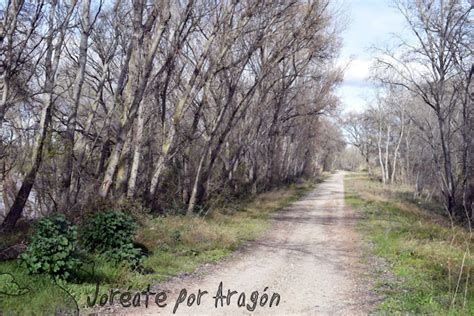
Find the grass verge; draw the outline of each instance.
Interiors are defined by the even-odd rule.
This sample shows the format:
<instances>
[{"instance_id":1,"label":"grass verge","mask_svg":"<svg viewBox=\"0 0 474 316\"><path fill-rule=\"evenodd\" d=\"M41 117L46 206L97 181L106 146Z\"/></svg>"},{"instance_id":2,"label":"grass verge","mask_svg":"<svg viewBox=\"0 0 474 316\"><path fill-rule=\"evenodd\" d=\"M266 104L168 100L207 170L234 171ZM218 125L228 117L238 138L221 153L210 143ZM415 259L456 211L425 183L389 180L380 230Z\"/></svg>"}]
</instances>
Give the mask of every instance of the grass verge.
<instances>
[{"instance_id":1,"label":"grass verge","mask_svg":"<svg viewBox=\"0 0 474 316\"><path fill-rule=\"evenodd\" d=\"M372 180L364 173L351 173L346 176L345 181L346 193L345 200L360 216L358 230L370 246L368 250L369 256L376 256L383 259L384 265L376 273L376 290L384 299L376 308L376 312L386 314L464 315L474 315L474 285L472 273L474 266L472 235L463 228L450 226L448 220L433 211L433 204L410 198L409 189L402 187L383 186L377 181Z\"/></svg>"},{"instance_id":2,"label":"grass verge","mask_svg":"<svg viewBox=\"0 0 474 316\"><path fill-rule=\"evenodd\" d=\"M269 226L269 217L271 213L283 208L300 197L313 186L309 183L303 183L261 194L254 198L220 208L211 209L206 218L178 216L147 217L143 222L135 240L150 250L150 255L144 260L144 272L131 271L127 266L115 266L103 260L92 258L91 263L84 266L74 281L61 283L52 281L47 275L30 275L22 263L18 260L0 263L0 314L6 315L15 314L53 314L74 308L77 301L81 310L86 306L87 296L93 297L96 282L100 281L101 287L99 294L105 293L111 288L138 290L144 290L148 284L162 282L173 276L194 271L199 265L217 261L225 257L248 241L258 238Z\"/></svg>"}]
</instances>

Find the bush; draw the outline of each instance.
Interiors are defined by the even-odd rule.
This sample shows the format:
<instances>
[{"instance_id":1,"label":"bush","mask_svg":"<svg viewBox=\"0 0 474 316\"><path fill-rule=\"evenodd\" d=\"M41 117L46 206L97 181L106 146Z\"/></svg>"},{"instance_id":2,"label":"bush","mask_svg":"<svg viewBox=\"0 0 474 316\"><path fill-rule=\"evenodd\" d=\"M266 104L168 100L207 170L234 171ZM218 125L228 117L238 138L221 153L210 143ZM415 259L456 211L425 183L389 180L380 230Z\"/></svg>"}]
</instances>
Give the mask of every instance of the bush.
<instances>
[{"instance_id":1,"label":"bush","mask_svg":"<svg viewBox=\"0 0 474 316\"><path fill-rule=\"evenodd\" d=\"M116 263L124 262L128 262L132 268L141 268L143 254L141 249L136 247L132 243L128 243L123 245L119 248L105 251L102 255L106 259Z\"/></svg>"},{"instance_id":2,"label":"bush","mask_svg":"<svg viewBox=\"0 0 474 316\"><path fill-rule=\"evenodd\" d=\"M64 280L69 277L71 273L80 263L76 249L77 241L77 230L63 215L57 214L42 219L37 222L35 226L35 230L27 249L21 256L27 267L30 273L46 273Z\"/></svg>"},{"instance_id":3,"label":"bush","mask_svg":"<svg viewBox=\"0 0 474 316\"><path fill-rule=\"evenodd\" d=\"M106 211L97 213L86 221L81 232L81 243L86 250L100 254L114 262L118 263L124 261L131 263L135 267L139 265L141 260L141 250L134 247L133 242L134 237L137 226L132 217L122 212L110 211Z\"/></svg>"}]
</instances>

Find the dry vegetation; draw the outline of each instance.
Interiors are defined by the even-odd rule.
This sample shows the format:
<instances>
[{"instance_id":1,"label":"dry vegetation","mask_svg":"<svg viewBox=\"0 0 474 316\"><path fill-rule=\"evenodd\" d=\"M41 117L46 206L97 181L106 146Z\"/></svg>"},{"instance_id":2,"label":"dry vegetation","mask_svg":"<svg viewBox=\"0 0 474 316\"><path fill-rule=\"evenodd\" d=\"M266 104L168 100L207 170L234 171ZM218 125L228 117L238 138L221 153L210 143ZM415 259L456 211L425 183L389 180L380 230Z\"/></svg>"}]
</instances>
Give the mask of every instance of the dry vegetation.
<instances>
[{"instance_id":1,"label":"dry vegetation","mask_svg":"<svg viewBox=\"0 0 474 316\"><path fill-rule=\"evenodd\" d=\"M276 189L245 201L236 201L225 206L212 208L207 218L195 218L178 215L173 215L151 218L147 215L141 215L142 226L136 238L136 242L147 247L150 252L144 261L145 272L132 271L126 266L116 266L103 260L96 260L93 266L85 267L90 273L94 267L93 277L85 273L81 283L70 282L62 284L79 302L81 309L85 306L87 295L93 295L96 281L101 281L103 291L107 291L109 287L137 289L141 290L149 284L164 281L173 276L192 272L200 265L220 260L236 250L246 242L258 238L269 226L268 220L272 213L283 208L292 201L299 198L313 186L309 183ZM46 313L57 311L62 305L71 308L72 300L45 275L29 275L19 261L0 263L0 272L11 273L21 288L36 289L18 297L3 297L0 306L0 310L23 314L40 310ZM21 304L26 300L29 304Z\"/></svg>"}]
</instances>

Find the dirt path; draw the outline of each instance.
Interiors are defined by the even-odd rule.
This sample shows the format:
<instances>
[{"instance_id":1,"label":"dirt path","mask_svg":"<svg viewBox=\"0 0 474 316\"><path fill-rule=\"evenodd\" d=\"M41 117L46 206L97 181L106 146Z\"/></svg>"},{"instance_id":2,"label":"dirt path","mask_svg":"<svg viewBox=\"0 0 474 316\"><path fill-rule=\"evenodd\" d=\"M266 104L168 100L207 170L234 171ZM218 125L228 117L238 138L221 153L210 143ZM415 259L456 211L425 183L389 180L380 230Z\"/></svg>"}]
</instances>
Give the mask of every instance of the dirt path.
<instances>
[{"instance_id":1,"label":"dirt path","mask_svg":"<svg viewBox=\"0 0 474 316\"><path fill-rule=\"evenodd\" d=\"M160 313L171 314L179 294L184 287L187 291L187 296L200 290L210 292L202 296L199 307L195 300L191 307L186 306L186 300L178 306L177 313L200 314L249 314L247 307L238 307L238 300L241 292L245 292L246 303L252 309L251 292L259 291L258 304L253 313L280 314L355 315L366 314L368 307L367 285L359 275L364 269L359 263L360 252L358 241L353 229L355 219L351 211L344 207L344 197L343 172L337 172L301 200L292 204L285 210L275 215L273 227L260 241L254 242L228 259L218 264L205 267L193 275L174 279L155 288L154 292L164 288L168 293L167 306L159 309L153 302L147 309L128 308L126 313L131 314ZM228 289L238 291L230 300L230 306L224 298L224 306L215 307L215 296L221 281L223 285L223 295L227 296ZM271 298L273 293L280 294L280 304L276 306L277 296L275 296L274 304L271 308L268 301L264 308L259 305L265 292Z\"/></svg>"}]
</instances>

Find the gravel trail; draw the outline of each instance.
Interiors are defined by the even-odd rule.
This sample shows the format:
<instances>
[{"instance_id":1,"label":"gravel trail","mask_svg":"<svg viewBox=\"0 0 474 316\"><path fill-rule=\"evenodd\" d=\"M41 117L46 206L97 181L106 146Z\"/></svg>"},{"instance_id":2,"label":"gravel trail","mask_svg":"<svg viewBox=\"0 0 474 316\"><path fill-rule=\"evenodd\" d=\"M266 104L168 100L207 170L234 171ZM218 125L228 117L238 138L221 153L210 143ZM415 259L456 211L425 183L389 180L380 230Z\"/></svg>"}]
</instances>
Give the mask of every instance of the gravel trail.
<instances>
[{"instance_id":1,"label":"gravel trail","mask_svg":"<svg viewBox=\"0 0 474 316\"><path fill-rule=\"evenodd\" d=\"M125 314L172 314L183 287L187 290L185 300L177 306L176 314L216 314L221 315L252 314L365 315L370 309L368 283L362 275L366 269L360 262L361 251L360 244L354 229L356 219L351 210L344 205L344 187L343 182L344 172L337 172L331 176L300 200L295 202L274 216L272 228L260 240L253 242L224 261L214 265L205 266L192 275L172 279L167 283L155 286L152 290L157 292L165 290L167 294L166 307L160 308L153 302L146 308L131 307L121 311ZM217 299L218 307L215 307L217 291L222 281L222 295L227 296L229 290L239 292L232 296L227 306L227 298ZM201 297L199 306L195 299L191 307L187 307L187 300L193 301L191 294L197 294L199 290L209 292ZM253 291L258 291L257 304L252 312L254 305L251 295ZM238 307L240 295L245 292L245 306ZM259 304L263 302L264 293L268 295L268 302L263 307ZM274 297L273 306L269 308L269 300ZM278 293L280 300L276 307L277 296L272 293Z\"/></svg>"}]
</instances>

